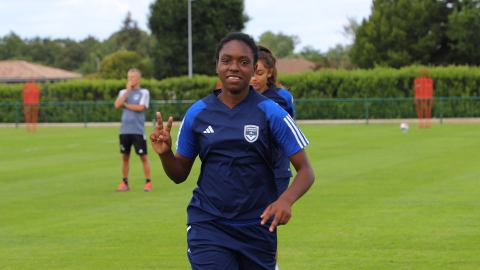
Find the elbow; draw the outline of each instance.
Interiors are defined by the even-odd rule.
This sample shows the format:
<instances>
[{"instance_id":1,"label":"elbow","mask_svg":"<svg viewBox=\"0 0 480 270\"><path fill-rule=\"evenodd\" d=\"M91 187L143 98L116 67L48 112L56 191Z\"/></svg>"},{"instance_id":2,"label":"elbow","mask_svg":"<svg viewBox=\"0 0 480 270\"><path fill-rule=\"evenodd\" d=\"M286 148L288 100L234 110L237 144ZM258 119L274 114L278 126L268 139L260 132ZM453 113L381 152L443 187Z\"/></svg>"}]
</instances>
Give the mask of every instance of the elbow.
<instances>
[{"instance_id":1,"label":"elbow","mask_svg":"<svg viewBox=\"0 0 480 270\"><path fill-rule=\"evenodd\" d=\"M174 183L178 185L179 184L183 183L185 180L179 180L177 181L173 180Z\"/></svg>"},{"instance_id":2,"label":"elbow","mask_svg":"<svg viewBox=\"0 0 480 270\"><path fill-rule=\"evenodd\" d=\"M119 109L121 106L115 103L114 106L116 109Z\"/></svg>"},{"instance_id":3,"label":"elbow","mask_svg":"<svg viewBox=\"0 0 480 270\"><path fill-rule=\"evenodd\" d=\"M180 184L186 181L187 177L183 175L167 173L167 176L176 184Z\"/></svg>"},{"instance_id":4,"label":"elbow","mask_svg":"<svg viewBox=\"0 0 480 270\"><path fill-rule=\"evenodd\" d=\"M171 178L172 181L176 184L177 184L177 185L182 183L185 182L186 179L176 178Z\"/></svg>"}]
</instances>

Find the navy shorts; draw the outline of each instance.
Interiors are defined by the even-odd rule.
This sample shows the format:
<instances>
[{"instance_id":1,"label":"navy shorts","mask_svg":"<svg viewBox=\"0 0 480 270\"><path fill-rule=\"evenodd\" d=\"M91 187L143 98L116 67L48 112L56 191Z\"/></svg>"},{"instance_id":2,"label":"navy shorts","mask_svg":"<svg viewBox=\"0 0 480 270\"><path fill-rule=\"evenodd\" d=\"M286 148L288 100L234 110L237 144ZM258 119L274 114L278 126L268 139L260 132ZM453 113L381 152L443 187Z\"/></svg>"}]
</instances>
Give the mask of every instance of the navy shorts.
<instances>
[{"instance_id":1,"label":"navy shorts","mask_svg":"<svg viewBox=\"0 0 480 270\"><path fill-rule=\"evenodd\" d=\"M216 221L195 222L188 225L187 232L187 237L188 247L187 254L193 270L201 270L205 269L220 270L238 270L263 269L274 270L276 262L275 256L277 247L277 231L269 232L269 225L260 225L260 221L252 225L229 225Z\"/></svg>"},{"instance_id":2,"label":"navy shorts","mask_svg":"<svg viewBox=\"0 0 480 270\"><path fill-rule=\"evenodd\" d=\"M278 196L280 197L285 191L288 188L290 180L290 177L286 177L282 178L277 178L275 179L278 191Z\"/></svg>"},{"instance_id":3,"label":"navy shorts","mask_svg":"<svg viewBox=\"0 0 480 270\"><path fill-rule=\"evenodd\" d=\"M120 149L122 154L127 154L129 155L131 151L131 146L133 145L138 156L139 155L146 155L147 153L146 135L132 134L120 134Z\"/></svg>"}]
</instances>

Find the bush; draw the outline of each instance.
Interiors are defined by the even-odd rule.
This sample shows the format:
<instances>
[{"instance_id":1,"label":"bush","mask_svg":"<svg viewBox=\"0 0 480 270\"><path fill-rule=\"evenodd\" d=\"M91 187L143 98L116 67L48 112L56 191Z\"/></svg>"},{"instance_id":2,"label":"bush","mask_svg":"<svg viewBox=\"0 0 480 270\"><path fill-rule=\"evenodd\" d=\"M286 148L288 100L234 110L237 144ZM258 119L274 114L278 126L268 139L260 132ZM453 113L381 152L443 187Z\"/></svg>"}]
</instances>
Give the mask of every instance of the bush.
<instances>
[{"instance_id":1,"label":"bush","mask_svg":"<svg viewBox=\"0 0 480 270\"><path fill-rule=\"evenodd\" d=\"M107 56L102 60L100 65L99 72L100 76L105 79L121 79L126 77L128 70L132 68L136 68L140 70L144 78L152 78L152 72L147 63L143 60L141 56L135 52L131 51L117 51Z\"/></svg>"},{"instance_id":2,"label":"bush","mask_svg":"<svg viewBox=\"0 0 480 270\"><path fill-rule=\"evenodd\" d=\"M313 72L307 72L300 74L282 74L278 77L282 83L289 88L295 98L376 98L399 97L414 97L413 83L415 78L419 78L419 71L425 68L428 72L428 77L432 78L434 83L434 96L439 97L455 97L480 96L480 68L464 66L434 67L411 66L399 69L387 68L379 68L368 70L359 69L351 71L339 70L335 72L331 70Z\"/></svg>"},{"instance_id":3,"label":"bush","mask_svg":"<svg viewBox=\"0 0 480 270\"><path fill-rule=\"evenodd\" d=\"M380 68L369 70L355 70L351 71L339 70L335 72L330 70L296 74L280 74L280 81L289 88L295 99L352 98L383 98L414 97L413 82L421 69L426 67L413 66L400 69ZM106 80L84 79L51 84L47 82L41 86L41 102L64 101L115 101L120 90L125 88L127 80ZM165 79L160 81L143 79L140 85L150 91L151 100L198 100L209 95L219 80L217 77L195 75L191 80L187 76ZM434 97L463 97L480 96L480 68L464 66L451 66L449 67L427 67L429 77L434 78ZM305 103L296 103L297 119L356 119L365 117L365 102L307 102ZM417 116L414 102L388 101L390 102L370 102L369 112L370 118L412 118ZM39 109L39 121L58 122L74 122L83 121L83 107L75 104L70 106L44 106ZM449 101L443 104L444 117L480 117L479 101ZM120 110L115 110L112 105L97 105L88 107L88 121L119 121ZM22 84L0 84L0 101L5 102L22 102ZM181 120L190 104L166 104L156 105L156 109L173 116L175 120ZM13 107L0 107L0 122L13 122L15 115ZM440 103L434 102L431 116L438 116ZM153 117L154 108L148 108L146 118Z\"/></svg>"}]
</instances>

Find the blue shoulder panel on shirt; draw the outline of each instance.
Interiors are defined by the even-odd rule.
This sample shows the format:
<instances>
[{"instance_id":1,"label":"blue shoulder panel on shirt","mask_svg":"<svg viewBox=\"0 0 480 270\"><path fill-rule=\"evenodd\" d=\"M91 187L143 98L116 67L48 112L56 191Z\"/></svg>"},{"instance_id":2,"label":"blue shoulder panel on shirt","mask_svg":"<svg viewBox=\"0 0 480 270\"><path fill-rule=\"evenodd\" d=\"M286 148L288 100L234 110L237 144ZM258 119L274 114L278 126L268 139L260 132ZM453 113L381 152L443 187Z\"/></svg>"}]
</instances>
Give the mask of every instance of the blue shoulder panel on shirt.
<instances>
[{"instance_id":1,"label":"blue shoulder panel on shirt","mask_svg":"<svg viewBox=\"0 0 480 270\"><path fill-rule=\"evenodd\" d=\"M264 111L266 115L270 122L270 125L274 138L278 144L281 150L289 157L295 154L309 144L309 142L287 112L274 102L270 100L266 100L258 104L258 107Z\"/></svg>"},{"instance_id":2,"label":"blue shoulder panel on shirt","mask_svg":"<svg viewBox=\"0 0 480 270\"><path fill-rule=\"evenodd\" d=\"M293 103L293 97L290 92L282 88L281 87L277 93L285 99L287 103L287 111L290 115L292 117L296 116L295 115L295 113Z\"/></svg>"},{"instance_id":3,"label":"blue shoulder panel on shirt","mask_svg":"<svg viewBox=\"0 0 480 270\"><path fill-rule=\"evenodd\" d=\"M202 99L191 106L187 112L180 126L177 138L176 144L177 152L181 155L188 158L195 158L198 154L198 149L196 146L195 138L194 138L191 127L196 117L206 106L205 102Z\"/></svg>"}]
</instances>

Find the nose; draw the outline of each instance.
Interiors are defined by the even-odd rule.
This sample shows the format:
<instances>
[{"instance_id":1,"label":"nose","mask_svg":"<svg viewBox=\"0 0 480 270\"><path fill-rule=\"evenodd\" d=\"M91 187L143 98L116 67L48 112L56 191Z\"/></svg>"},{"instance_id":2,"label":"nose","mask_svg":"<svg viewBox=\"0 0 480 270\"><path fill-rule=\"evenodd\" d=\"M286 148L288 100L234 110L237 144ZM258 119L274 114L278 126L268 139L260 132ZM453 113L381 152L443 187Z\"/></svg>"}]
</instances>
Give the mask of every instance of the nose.
<instances>
[{"instance_id":1,"label":"nose","mask_svg":"<svg viewBox=\"0 0 480 270\"><path fill-rule=\"evenodd\" d=\"M232 63L229 67L229 71L239 71L239 65L238 61L232 61Z\"/></svg>"}]
</instances>

